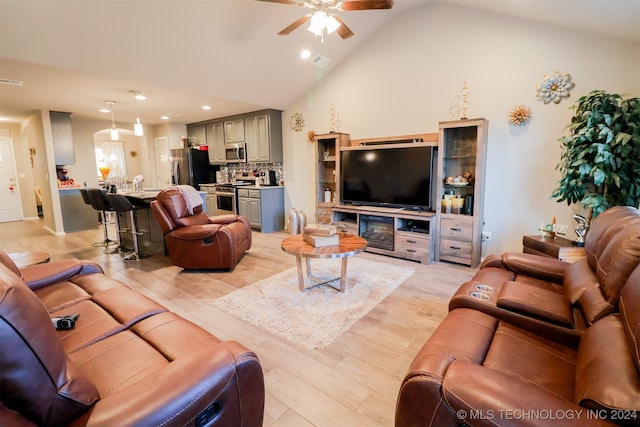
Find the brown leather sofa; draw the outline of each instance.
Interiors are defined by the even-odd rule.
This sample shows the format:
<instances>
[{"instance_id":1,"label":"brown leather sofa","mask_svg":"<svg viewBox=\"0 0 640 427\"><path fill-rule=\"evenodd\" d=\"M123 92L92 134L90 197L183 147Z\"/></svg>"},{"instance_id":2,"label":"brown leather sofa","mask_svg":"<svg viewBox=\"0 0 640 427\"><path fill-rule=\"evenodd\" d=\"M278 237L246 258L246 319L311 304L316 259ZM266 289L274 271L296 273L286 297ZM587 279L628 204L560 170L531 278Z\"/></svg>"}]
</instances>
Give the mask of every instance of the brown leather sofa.
<instances>
[{"instance_id":1,"label":"brown leather sofa","mask_svg":"<svg viewBox=\"0 0 640 427\"><path fill-rule=\"evenodd\" d=\"M603 317L585 331L577 346L568 345L476 310L461 307L450 312L415 357L401 385L395 415L395 426L523 425L534 426L579 426L617 424L639 425L640 416L640 269L636 268L620 297L620 312Z\"/></svg>"},{"instance_id":2,"label":"brown leather sofa","mask_svg":"<svg viewBox=\"0 0 640 427\"><path fill-rule=\"evenodd\" d=\"M177 188L170 188L160 192L151 204L151 209L163 232L165 245L172 263L185 269L233 269L244 255L251 247L252 240L250 223L246 217L235 215L222 215L208 217L202 210L202 206L193 207L193 213L190 213L182 193Z\"/></svg>"},{"instance_id":3,"label":"brown leather sofa","mask_svg":"<svg viewBox=\"0 0 640 427\"><path fill-rule=\"evenodd\" d=\"M604 212L593 220L585 241L586 257L571 264L544 256L521 253L506 253L500 256L488 256L481 265L479 270L470 281L461 286L451 300L449 306L450 310L463 307L476 309L525 328L543 330L562 339L576 342L587 327L603 317L616 311L618 298L622 288L631 273L640 262L640 211L632 207L614 207Z\"/></svg>"},{"instance_id":4,"label":"brown leather sofa","mask_svg":"<svg viewBox=\"0 0 640 427\"><path fill-rule=\"evenodd\" d=\"M472 280L462 285L450 302L450 312L415 357L401 385L396 408L396 426L519 425L573 425L640 424L640 212L634 208L623 207L608 210L593 220L585 246L587 259L571 264L536 255L511 253L487 258Z\"/></svg>"},{"instance_id":5,"label":"brown leather sofa","mask_svg":"<svg viewBox=\"0 0 640 427\"><path fill-rule=\"evenodd\" d=\"M74 260L67 260L18 269L5 252L0 251L0 426L52 425L84 425L193 426L234 425L258 426L262 424L264 409L264 382L261 366L255 354L236 342L223 341L121 283L105 276L98 265ZM56 331L50 318L68 314L80 314L73 329Z\"/></svg>"}]
</instances>

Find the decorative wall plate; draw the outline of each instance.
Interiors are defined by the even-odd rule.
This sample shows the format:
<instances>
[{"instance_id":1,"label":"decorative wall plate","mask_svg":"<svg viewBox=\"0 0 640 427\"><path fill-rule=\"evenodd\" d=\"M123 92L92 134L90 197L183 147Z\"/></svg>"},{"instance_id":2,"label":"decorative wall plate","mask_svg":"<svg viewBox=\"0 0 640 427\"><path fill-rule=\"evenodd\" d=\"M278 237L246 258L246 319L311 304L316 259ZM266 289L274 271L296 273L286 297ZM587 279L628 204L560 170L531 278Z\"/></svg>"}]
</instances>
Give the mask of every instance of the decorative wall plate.
<instances>
[{"instance_id":1,"label":"decorative wall plate","mask_svg":"<svg viewBox=\"0 0 640 427\"><path fill-rule=\"evenodd\" d=\"M292 115L290 122L290 126L293 130L297 132L301 131L304 127L304 118L302 114L300 113L296 113Z\"/></svg>"}]
</instances>

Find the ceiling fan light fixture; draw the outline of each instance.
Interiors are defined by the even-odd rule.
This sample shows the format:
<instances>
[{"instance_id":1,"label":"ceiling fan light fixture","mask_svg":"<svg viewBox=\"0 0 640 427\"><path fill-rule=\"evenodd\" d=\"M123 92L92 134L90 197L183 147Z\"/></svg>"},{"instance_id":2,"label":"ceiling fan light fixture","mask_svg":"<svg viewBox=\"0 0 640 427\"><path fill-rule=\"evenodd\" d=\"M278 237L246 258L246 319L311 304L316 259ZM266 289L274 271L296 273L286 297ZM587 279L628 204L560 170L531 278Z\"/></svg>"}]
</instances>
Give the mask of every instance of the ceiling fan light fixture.
<instances>
[{"instance_id":1,"label":"ceiling fan light fixture","mask_svg":"<svg viewBox=\"0 0 640 427\"><path fill-rule=\"evenodd\" d=\"M326 13L321 11L317 11L312 15L308 29L311 32L317 36L321 35L323 30L324 30Z\"/></svg>"},{"instance_id":2,"label":"ceiling fan light fixture","mask_svg":"<svg viewBox=\"0 0 640 427\"><path fill-rule=\"evenodd\" d=\"M332 34L334 32L339 28L341 24L336 20L334 16L331 15L326 18L325 23L327 31L328 34Z\"/></svg>"},{"instance_id":3,"label":"ceiling fan light fixture","mask_svg":"<svg viewBox=\"0 0 640 427\"><path fill-rule=\"evenodd\" d=\"M336 19L333 15L329 15L324 11L317 11L312 14L310 21L310 24L307 30L318 36L322 36L324 31L326 30L327 34L331 34L339 28L341 24Z\"/></svg>"}]
</instances>

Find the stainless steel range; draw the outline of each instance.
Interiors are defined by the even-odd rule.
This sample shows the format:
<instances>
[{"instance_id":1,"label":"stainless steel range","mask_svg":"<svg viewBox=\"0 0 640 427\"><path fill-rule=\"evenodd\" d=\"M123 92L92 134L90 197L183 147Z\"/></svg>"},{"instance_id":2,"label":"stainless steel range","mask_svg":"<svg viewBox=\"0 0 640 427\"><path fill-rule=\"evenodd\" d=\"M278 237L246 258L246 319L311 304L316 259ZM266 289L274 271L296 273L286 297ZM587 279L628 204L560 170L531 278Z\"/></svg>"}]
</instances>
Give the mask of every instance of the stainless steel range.
<instances>
[{"instance_id":1,"label":"stainless steel range","mask_svg":"<svg viewBox=\"0 0 640 427\"><path fill-rule=\"evenodd\" d=\"M213 215L233 214L237 214L237 187L244 186L255 185L255 180L250 181L238 181L231 183L219 183L214 186L213 199L214 197Z\"/></svg>"}]
</instances>

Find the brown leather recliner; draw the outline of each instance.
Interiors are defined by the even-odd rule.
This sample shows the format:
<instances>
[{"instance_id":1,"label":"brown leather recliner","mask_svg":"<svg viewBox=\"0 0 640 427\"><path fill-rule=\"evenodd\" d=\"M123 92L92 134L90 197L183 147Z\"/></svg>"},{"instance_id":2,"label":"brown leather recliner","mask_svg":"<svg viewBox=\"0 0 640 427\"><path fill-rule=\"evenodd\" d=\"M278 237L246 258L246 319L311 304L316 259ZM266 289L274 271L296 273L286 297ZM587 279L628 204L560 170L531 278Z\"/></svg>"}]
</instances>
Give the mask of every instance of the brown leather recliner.
<instances>
[{"instance_id":1,"label":"brown leather recliner","mask_svg":"<svg viewBox=\"0 0 640 427\"><path fill-rule=\"evenodd\" d=\"M160 192L151 204L151 209L163 232L164 240L170 259L174 265L187 269L233 269L251 246L252 241L251 228L248 219L242 216L234 215L207 216L202 210L202 205L193 208L193 213L189 213L187 203L182 193L176 188L169 188Z\"/></svg>"},{"instance_id":2,"label":"brown leather recliner","mask_svg":"<svg viewBox=\"0 0 640 427\"><path fill-rule=\"evenodd\" d=\"M620 312L605 316L586 329L577 345L556 341L543 333L524 329L480 311L467 308L455 309L448 314L415 357L400 387L395 416L395 426L441 426L478 425L577 426L625 424L637 426L640 419L640 267L636 267L624 286L619 299Z\"/></svg>"},{"instance_id":3,"label":"brown leather recliner","mask_svg":"<svg viewBox=\"0 0 640 427\"><path fill-rule=\"evenodd\" d=\"M544 330L562 339L576 342L585 329L601 318L616 311L619 295L628 277L640 262L640 211L633 207L614 207L604 212L593 220L585 241L586 258L571 264L544 256L521 253L506 253L500 256L488 256L472 279L461 286L451 300L449 305L450 311L459 308L473 308L530 330Z\"/></svg>"}]
</instances>

